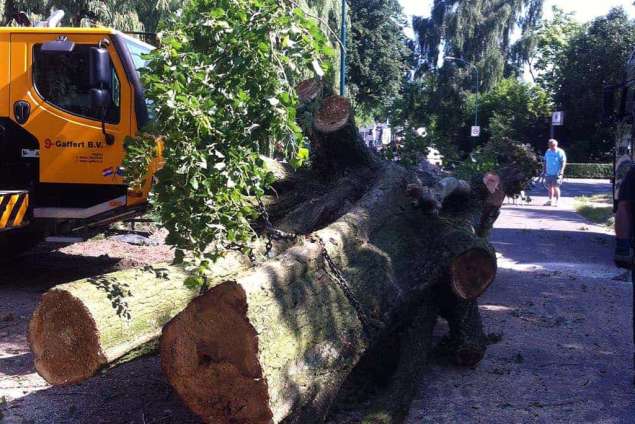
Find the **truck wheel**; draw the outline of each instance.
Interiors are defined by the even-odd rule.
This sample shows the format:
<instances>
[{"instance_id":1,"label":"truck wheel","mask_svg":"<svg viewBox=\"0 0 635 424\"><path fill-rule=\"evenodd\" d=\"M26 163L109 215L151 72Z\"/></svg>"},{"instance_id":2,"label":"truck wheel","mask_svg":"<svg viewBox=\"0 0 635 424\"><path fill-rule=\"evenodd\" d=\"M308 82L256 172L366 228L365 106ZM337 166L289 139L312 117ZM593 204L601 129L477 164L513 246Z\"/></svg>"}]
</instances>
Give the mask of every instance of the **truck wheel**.
<instances>
[{"instance_id":1,"label":"truck wheel","mask_svg":"<svg viewBox=\"0 0 635 424\"><path fill-rule=\"evenodd\" d=\"M27 229L21 230L11 230L0 233L0 263L16 257L28 251L45 239L43 232L31 231Z\"/></svg>"}]
</instances>

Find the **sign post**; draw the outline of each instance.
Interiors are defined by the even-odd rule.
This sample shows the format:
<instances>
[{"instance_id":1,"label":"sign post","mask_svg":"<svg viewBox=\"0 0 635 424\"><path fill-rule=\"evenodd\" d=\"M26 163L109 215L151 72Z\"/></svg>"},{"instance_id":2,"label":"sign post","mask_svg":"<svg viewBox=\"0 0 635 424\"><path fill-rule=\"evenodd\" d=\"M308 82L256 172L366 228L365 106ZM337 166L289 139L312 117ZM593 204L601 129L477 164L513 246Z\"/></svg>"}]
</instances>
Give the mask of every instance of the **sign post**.
<instances>
[{"instance_id":1,"label":"sign post","mask_svg":"<svg viewBox=\"0 0 635 424\"><path fill-rule=\"evenodd\" d=\"M555 138L555 127L558 126L563 126L564 124L564 112L562 111L556 111L552 113L552 118L550 130L550 137L551 139Z\"/></svg>"},{"instance_id":2,"label":"sign post","mask_svg":"<svg viewBox=\"0 0 635 424\"><path fill-rule=\"evenodd\" d=\"M471 137L479 137L480 135L481 130L480 126L472 126L471 129Z\"/></svg>"}]
</instances>

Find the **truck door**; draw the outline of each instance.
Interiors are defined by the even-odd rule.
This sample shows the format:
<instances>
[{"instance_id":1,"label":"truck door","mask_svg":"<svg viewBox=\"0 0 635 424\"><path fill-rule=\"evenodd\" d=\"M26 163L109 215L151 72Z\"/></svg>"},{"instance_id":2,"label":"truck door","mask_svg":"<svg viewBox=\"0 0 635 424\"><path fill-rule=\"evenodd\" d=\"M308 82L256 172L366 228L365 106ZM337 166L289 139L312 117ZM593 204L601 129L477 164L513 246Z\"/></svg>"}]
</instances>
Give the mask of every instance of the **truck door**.
<instances>
[{"instance_id":1,"label":"truck door","mask_svg":"<svg viewBox=\"0 0 635 424\"><path fill-rule=\"evenodd\" d=\"M124 69L111 42L106 44L113 67L112 82L109 92L112 101L105 119L105 131L112 136L109 141L102 131L102 114L94 110L91 103L89 65L90 48L109 38L107 34L92 32L77 33L72 31L64 36L75 45L71 52L42 52L42 43L59 39L60 33L15 33L11 35L11 119L36 138L40 151L25 151L24 155L39 155L39 180L37 186L35 200L39 207L89 208L108 201L112 207L124 205L126 192L122 177L118 171L124 155L124 138L131 133L131 120L132 90L125 77Z\"/></svg>"}]
</instances>

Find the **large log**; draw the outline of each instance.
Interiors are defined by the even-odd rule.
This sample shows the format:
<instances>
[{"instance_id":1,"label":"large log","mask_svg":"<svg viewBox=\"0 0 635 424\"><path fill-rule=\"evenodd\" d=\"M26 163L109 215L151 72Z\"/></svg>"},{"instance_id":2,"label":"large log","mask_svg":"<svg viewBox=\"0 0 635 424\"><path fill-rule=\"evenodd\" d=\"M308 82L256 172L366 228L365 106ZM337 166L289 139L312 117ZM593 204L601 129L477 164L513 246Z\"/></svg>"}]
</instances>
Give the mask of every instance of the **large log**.
<instances>
[{"instance_id":1,"label":"large log","mask_svg":"<svg viewBox=\"0 0 635 424\"><path fill-rule=\"evenodd\" d=\"M206 422L215 423L321 422L341 384L366 350L386 334L408 325L420 311L423 298L439 283L469 302L481 294L493 281L496 270L496 255L488 242L476 235L471 222L481 218L483 199L475 199L468 212L457 214L442 210L433 212L413 207L407 184L413 181L413 174L394 164L382 164L372 185L347 213L326 227L307 236L295 247L244 274L217 286L196 299L164 328L160 346L162 367L170 382L186 404ZM451 322L460 358L472 361L481 354L482 345L470 347L483 328L472 330L458 319ZM441 199L444 206L453 197L464 195L465 184L460 184L460 190L451 190ZM480 188L468 191L475 198L489 192ZM314 214L308 204L307 216Z\"/></svg>"},{"instance_id":2,"label":"large log","mask_svg":"<svg viewBox=\"0 0 635 424\"><path fill-rule=\"evenodd\" d=\"M165 266L126 270L56 286L44 294L29 323L28 340L34 359L36 371L50 384L58 385L78 383L93 376L101 369L119 364L156 350L158 337L164 324L185 308L190 301L199 294L198 290L189 289L184 284L187 274L179 266ZM251 262L243 255L230 253L213 267L208 276L211 285L251 267Z\"/></svg>"},{"instance_id":3,"label":"large log","mask_svg":"<svg viewBox=\"0 0 635 424\"><path fill-rule=\"evenodd\" d=\"M76 281L56 286L44 294L30 321L28 339L37 371L48 383L56 385L79 383L93 376L101 369L114 366L157 350L162 326L184 308L200 291L186 288L184 282L188 275L180 266L160 265L154 267L126 270ZM236 252L230 252L209 270L206 283L211 286L254 265L249 258ZM287 165L267 157L261 157L265 167L274 177L274 190L298 192L298 186L307 187L306 182ZM304 197L298 199L290 197L283 199L274 199L269 201L272 210L277 211L295 207ZM286 243L276 243L271 252L265 252L264 242L255 243L254 250L258 258L286 249Z\"/></svg>"}]
</instances>

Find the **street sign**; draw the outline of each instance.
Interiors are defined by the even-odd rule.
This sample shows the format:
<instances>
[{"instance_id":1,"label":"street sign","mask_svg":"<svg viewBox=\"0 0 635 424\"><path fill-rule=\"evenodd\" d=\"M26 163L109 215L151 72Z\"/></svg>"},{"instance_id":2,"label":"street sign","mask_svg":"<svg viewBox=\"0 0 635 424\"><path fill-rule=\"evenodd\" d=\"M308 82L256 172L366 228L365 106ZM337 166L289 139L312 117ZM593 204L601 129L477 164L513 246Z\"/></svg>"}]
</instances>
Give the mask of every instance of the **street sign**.
<instances>
[{"instance_id":1,"label":"street sign","mask_svg":"<svg viewBox=\"0 0 635 424\"><path fill-rule=\"evenodd\" d=\"M555 126L563 126L564 124L564 112L562 111L557 111L552 114L552 125Z\"/></svg>"},{"instance_id":2,"label":"street sign","mask_svg":"<svg viewBox=\"0 0 635 424\"><path fill-rule=\"evenodd\" d=\"M481 130L480 126L472 126L471 129L471 136L474 137L479 137L480 135Z\"/></svg>"}]
</instances>

